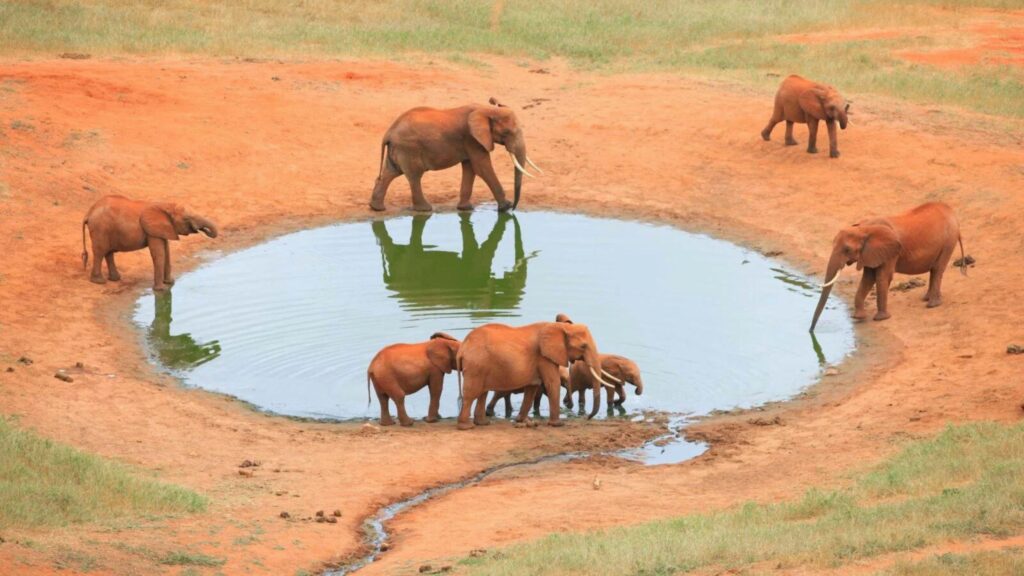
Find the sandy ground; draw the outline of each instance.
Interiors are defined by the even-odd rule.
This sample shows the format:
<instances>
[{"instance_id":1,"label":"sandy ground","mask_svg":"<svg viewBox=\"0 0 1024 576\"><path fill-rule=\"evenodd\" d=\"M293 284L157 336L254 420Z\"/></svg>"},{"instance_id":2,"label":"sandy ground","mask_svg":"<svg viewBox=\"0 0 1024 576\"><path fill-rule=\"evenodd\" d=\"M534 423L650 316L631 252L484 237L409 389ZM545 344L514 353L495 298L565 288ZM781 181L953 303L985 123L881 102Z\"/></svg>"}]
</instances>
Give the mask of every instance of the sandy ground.
<instances>
[{"instance_id":1,"label":"sandy ground","mask_svg":"<svg viewBox=\"0 0 1024 576\"><path fill-rule=\"evenodd\" d=\"M1024 316L1018 288L1024 277L1024 150L1020 123L987 123L969 114L881 101L858 93L850 128L840 134L840 160L782 145L781 126L770 143L758 136L771 111L771 93L669 74L605 77L546 62L547 75L497 59L471 71L440 63L325 62L293 63L170 59L40 60L0 62L0 410L46 436L144 468L211 496L210 512L175 521L139 521L122 533L93 527L3 533L0 562L8 574L45 574L68 549L86 550L98 560L92 573L180 572L180 567L154 567L141 550L188 549L227 559L223 573L292 574L359 551L361 520L382 504L501 462L559 450L636 443L646 431L613 423L574 424L564 429L516 429L503 424L459 434L451 422L378 432L355 426L308 423L261 415L218 395L183 389L151 368L128 318L134 300L152 278L146 252L118 256L124 281L100 286L89 283L80 261L80 221L86 209L104 193L182 202L218 221L224 235L213 241L190 237L172 247L179 272L204 260L201 250L231 250L292 229L367 216L366 202L377 170L379 137L397 114L414 105L453 106L497 96L518 109L533 157L547 174L525 184L522 209L552 208L657 220L733 240L764 251L779 250L795 267L821 275L835 229L867 215L894 213L928 200L943 200L957 208L968 253L979 261L968 277L948 273L942 307L928 311L920 300L923 289L892 295L890 321L859 325L860 350L801 401L766 408L780 425L757 425L754 414L727 415L695 426L690 434L713 442L710 453L682 465L648 468L607 458L509 472L424 505L394 521L393 548L365 574L414 573L422 562L444 563L467 553L557 532L623 524L730 505L748 499L771 501L792 497L813 484L836 483L893 452L905 439L929 435L950 422L1021 419L1024 357L1005 354L1007 344L1024 342ZM459 172L447 171L425 177L427 198L440 210L455 207ZM392 214L409 204L408 187L398 179L387 200ZM318 509L343 511L336 526L302 521ZM247 458L263 462L252 477L239 476L238 463ZM73 384L56 380L53 372L76 364ZM851 298L856 278L848 272L837 289ZM501 154L494 156L503 180L513 171ZM478 182L475 200L490 200Z\"/></svg>"}]
</instances>

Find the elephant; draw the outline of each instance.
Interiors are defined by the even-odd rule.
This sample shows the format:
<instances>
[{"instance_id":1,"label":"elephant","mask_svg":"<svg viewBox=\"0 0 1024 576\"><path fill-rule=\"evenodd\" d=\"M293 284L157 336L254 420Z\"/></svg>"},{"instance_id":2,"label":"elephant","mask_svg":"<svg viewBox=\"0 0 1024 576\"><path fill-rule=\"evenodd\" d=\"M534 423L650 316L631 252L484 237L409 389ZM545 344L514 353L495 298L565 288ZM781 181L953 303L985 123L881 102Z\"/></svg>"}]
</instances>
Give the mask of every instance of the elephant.
<instances>
[{"instance_id":1,"label":"elephant","mask_svg":"<svg viewBox=\"0 0 1024 576\"><path fill-rule=\"evenodd\" d=\"M218 340L198 344L190 334L170 334L172 319L172 293L168 291L154 293L154 318L147 332L147 342L149 347L160 360L161 364L173 369L192 369L215 359L221 354L221 346Z\"/></svg>"},{"instance_id":2,"label":"elephant","mask_svg":"<svg viewBox=\"0 0 1024 576\"><path fill-rule=\"evenodd\" d=\"M414 211L431 211L432 207L424 197L420 179L425 171L445 169L461 163L462 179L458 206L458 210L472 210L471 198L475 177L480 176L490 189L502 212L517 207L520 199L523 174L533 176L523 165L528 164L542 174L542 170L527 157L525 140L522 129L513 111L492 98L491 105L468 105L450 109L439 109L424 107L413 108L400 115L386 132L381 143L379 175L376 180L369 205L372 210L381 211L385 209L384 201L390 182L404 173L410 185ZM496 144L504 145L514 164L514 200L509 202L492 166L490 154Z\"/></svg>"},{"instance_id":3,"label":"elephant","mask_svg":"<svg viewBox=\"0 0 1024 576\"><path fill-rule=\"evenodd\" d=\"M94 260L90 280L101 285L107 281L102 277L101 262L107 260L108 278L113 282L121 279L114 260L114 253L138 250L148 246L153 260L154 272L153 291L162 291L174 282L171 272L169 241L201 231L210 238L217 238L218 231L214 223L176 204L132 200L120 195L109 195L101 198L90 208L82 222L83 267L88 267L88 253L86 249L86 227L91 237Z\"/></svg>"},{"instance_id":4,"label":"elephant","mask_svg":"<svg viewBox=\"0 0 1024 576\"><path fill-rule=\"evenodd\" d=\"M514 214L500 213L493 228L482 244L478 244L469 212L459 213L462 244L462 253L432 249L423 243L424 228L431 215L413 215L411 235L407 244L396 244L390 235L385 222L380 220L372 221L371 226L381 251L384 284L407 306L417 308L453 308L472 311L472 316L493 315L494 310L510 310L518 307L524 295L529 261L534 256L525 254L520 226ZM514 227L514 265L498 278L492 271L493 260L510 221Z\"/></svg>"},{"instance_id":5,"label":"elephant","mask_svg":"<svg viewBox=\"0 0 1024 576\"><path fill-rule=\"evenodd\" d=\"M444 375L449 373L456 367L456 356L460 347L460 341L442 331L432 334L429 341L411 344L394 344L381 349L372 360L367 370L368 407L371 402L370 389L371 382L380 403L381 414L380 421L383 426L393 425L388 406L389 399L395 402L401 426L412 426L413 422L407 414L405 407L405 397L427 386L430 394L428 413L424 420L430 424L439 421L439 404L442 391Z\"/></svg>"},{"instance_id":6,"label":"elephant","mask_svg":"<svg viewBox=\"0 0 1024 576\"><path fill-rule=\"evenodd\" d=\"M518 327L494 323L480 326L472 330L465 338L458 354L457 363L461 376L462 404L457 426L461 431L489 423L485 415L486 391L511 392L525 387L525 397L516 422L525 422L528 409L532 404L539 386L543 385L549 398L549 426L561 426L559 399L560 378L558 368L581 359L589 369L594 371L595 386L601 383L608 385L598 374L600 368L598 347L586 325L564 322L539 322ZM468 418L473 401L476 401L473 422Z\"/></svg>"},{"instance_id":7,"label":"elephant","mask_svg":"<svg viewBox=\"0 0 1024 576\"><path fill-rule=\"evenodd\" d=\"M615 406L621 406L626 398L624 383L629 383L635 386L635 392L638 396L643 394L643 383L639 368L635 362L625 357L611 354L601 354L600 359L602 372L611 375L609 378L614 386L605 388L607 396L608 409L610 410ZM570 385L566 390L563 402L567 408L573 408L572 393L577 392L580 411L585 410L585 398L584 393L587 388L598 389L592 384L593 376L584 366L574 362L569 372L570 378ZM594 412L600 407L600 394L594 394Z\"/></svg>"},{"instance_id":8,"label":"elephant","mask_svg":"<svg viewBox=\"0 0 1024 576\"><path fill-rule=\"evenodd\" d=\"M951 207L941 202L928 202L899 215L882 218L869 218L840 230L834 238L832 252L828 262L822 292L809 329L813 332L833 285L839 277L842 268L855 263L863 273L855 298L854 319L865 319L867 315L864 309L865 300L872 287L876 288L877 310L873 320L880 321L890 317L887 307L889 285L895 272L906 274L922 274L929 271L930 278L927 292L924 297L929 309L941 305L941 280L958 243L963 256L963 245L958 221ZM961 272L966 275L966 267L961 267Z\"/></svg>"},{"instance_id":9,"label":"elephant","mask_svg":"<svg viewBox=\"0 0 1024 576\"><path fill-rule=\"evenodd\" d=\"M510 392L493 392L490 400L487 404L485 412L485 416L494 416L496 404L500 401L504 399L505 415L506 418L510 418L512 414L512 407L511 398L513 394L526 394L527 386ZM533 415L539 416L542 397L546 396L546 388L540 387L538 393L534 394L533 409ZM569 384L569 369L564 366L559 366L559 373L561 386L567 388Z\"/></svg>"},{"instance_id":10,"label":"elephant","mask_svg":"<svg viewBox=\"0 0 1024 576\"><path fill-rule=\"evenodd\" d=\"M773 128L781 121L786 120L785 146L796 145L797 141L793 137L793 123L807 123L809 131L807 153L817 153L816 141L819 121L824 120L829 133L830 158L836 158L840 156L837 144L836 121L844 131L848 122L849 107L852 102L843 98L836 89L831 86L814 82L796 75L789 75L782 83L775 97L773 113L766 127L762 130L761 135L765 141L769 141Z\"/></svg>"}]
</instances>

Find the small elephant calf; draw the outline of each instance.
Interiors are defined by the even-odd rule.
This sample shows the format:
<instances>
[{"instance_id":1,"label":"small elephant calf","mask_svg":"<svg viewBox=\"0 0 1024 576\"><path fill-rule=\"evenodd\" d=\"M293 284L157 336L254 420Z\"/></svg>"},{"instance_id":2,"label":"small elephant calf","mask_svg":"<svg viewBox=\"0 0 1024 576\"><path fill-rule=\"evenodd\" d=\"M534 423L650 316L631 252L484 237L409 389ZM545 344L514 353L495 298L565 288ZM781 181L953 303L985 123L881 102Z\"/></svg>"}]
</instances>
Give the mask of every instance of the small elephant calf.
<instances>
[{"instance_id":1,"label":"small elephant calf","mask_svg":"<svg viewBox=\"0 0 1024 576\"><path fill-rule=\"evenodd\" d=\"M425 386L429 387L430 401L426 422L433 423L439 420L439 405L444 376L456 368L456 358L462 342L447 334L439 332L432 335L428 341L414 344L394 344L381 349L370 363L367 372L368 406L371 401L370 394L370 384L372 383L380 404L381 413L380 422L383 427L394 424L389 412L388 399L395 401L399 419L402 426L413 426L413 421L407 414L404 402L406 395L417 392Z\"/></svg>"},{"instance_id":2,"label":"small elephant calf","mask_svg":"<svg viewBox=\"0 0 1024 576\"><path fill-rule=\"evenodd\" d=\"M608 408L611 409L615 406L621 406L626 398L624 383L629 383L635 386L635 391L638 396L643 394L643 382L638 365L633 361L625 357L611 354L600 354L601 369L615 386L605 386ZM585 390L593 388L593 376L585 366L574 362L569 372L571 388L567 388L562 403L568 408L573 409L572 392L577 392L580 412L585 410ZM593 412L596 412L600 405L600 397L595 394Z\"/></svg>"},{"instance_id":3,"label":"small elephant calf","mask_svg":"<svg viewBox=\"0 0 1024 576\"><path fill-rule=\"evenodd\" d=\"M107 260L108 278L113 282L121 279L114 260L114 253L138 250L148 246L152 257L154 268L153 290L159 292L174 282L171 272L169 241L178 240L180 236L201 232L211 238L217 237L218 231L214 223L189 211L180 205L169 203L158 203L132 200L120 195L109 195L101 198L90 208L82 222L83 266L88 267L88 253L86 249L86 227L91 237L94 260L90 280L95 283L105 283L101 269L102 261Z\"/></svg>"},{"instance_id":4,"label":"small elephant calf","mask_svg":"<svg viewBox=\"0 0 1024 576\"><path fill-rule=\"evenodd\" d=\"M768 123L761 133L762 139L769 141L774 126L785 119L786 125L785 142L787 146L796 145L797 141L793 137L793 123L807 123L809 131L807 153L816 153L818 122L824 120L828 131L831 158L839 157L837 142L836 122L843 131L847 126L850 103L834 87L811 81L796 75L789 75L782 83L775 97L773 113Z\"/></svg>"}]
</instances>

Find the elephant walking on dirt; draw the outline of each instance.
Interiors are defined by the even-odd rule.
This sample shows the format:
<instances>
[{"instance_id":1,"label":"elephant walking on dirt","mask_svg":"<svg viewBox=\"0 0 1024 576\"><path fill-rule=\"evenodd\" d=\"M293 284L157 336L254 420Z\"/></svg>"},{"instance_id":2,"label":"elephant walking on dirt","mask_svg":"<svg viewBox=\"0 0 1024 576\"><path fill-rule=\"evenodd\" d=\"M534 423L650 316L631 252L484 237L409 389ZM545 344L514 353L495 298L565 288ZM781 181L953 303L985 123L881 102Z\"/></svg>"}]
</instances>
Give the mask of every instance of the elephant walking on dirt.
<instances>
[{"instance_id":1,"label":"elephant walking on dirt","mask_svg":"<svg viewBox=\"0 0 1024 576\"><path fill-rule=\"evenodd\" d=\"M406 412L405 397L420 390L425 386L429 388L430 400L426 422L433 423L439 421L439 404L442 391L444 375L449 373L456 367L456 356L460 347L460 341L447 334L439 332L432 335L429 341L412 344L396 344L385 347L376 354L367 369L367 383L368 405L371 401L369 389L371 382L379 400L381 413L381 426L393 425L388 406L389 399L395 402L401 426L412 426L413 422Z\"/></svg>"},{"instance_id":2,"label":"elephant walking on dirt","mask_svg":"<svg viewBox=\"0 0 1024 576\"><path fill-rule=\"evenodd\" d=\"M819 121L824 120L829 134L830 158L836 158L840 155L837 145L836 122L844 131L847 126L850 102L843 98L836 89L831 86L814 82L795 75L790 75L782 83L775 97L773 113L766 127L762 130L761 135L764 140L769 141L774 126L785 119L786 125L785 146L796 145L797 141L793 137L793 123L804 123L808 124L809 134L807 153L817 153L816 141Z\"/></svg>"},{"instance_id":3,"label":"elephant walking on dirt","mask_svg":"<svg viewBox=\"0 0 1024 576\"><path fill-rule=\"evenodd\" d=\"M951 207L941 202L930 202L896 216L865 219L852 226L841 229L834 238L832 253L828 262L822 292L813 316L810 332L813 332L834 283L838 280L843 267L857 263L857 269L864 271L855 297L853 318L866 319L865 300L872 287L876 289L877 309L874 320L884 320L890 317L887 307L889 287L894 273L911 274L929 273L929 286L924 298L929 308L940 306L942 277L958 243L963 257L963 247L958 221ZM966 274L966 265L960 272Z\"/></svg>"},{"instance_id":4,"label":"elephant walking on dirt","mask_svg":"<svg viewBox=\"0 0 1024 576\"><path fill-rule=\"evenodd\" d=\"M88 267L88 253L86 249L86 227L92 240L93 262L90 281L101 284L107 281L102 276L101 263L106 260L109 280L114 281L121 280L114 259L114 253L139 250L148 246L151 254L154 270L153 290L158 292L164 290L174 282L171 272L169 241L178 240L180 236L201 232L213 239L218 233L216 226L209 220L195 214L177 204L136 201L118 195L109 195L101 198L90 208L82 222L83 266Z\"/></svg>"},{"instance_id":5,"label":"elephant walking on dirt","mask_svg":"<svg viewBox=\"0 0 1024 576\"><path fill-rule=\"evenodd\" d=\"M414 211L431 211L432 207L423 195L421 179L425 171L442 170L461 163L462 175L458 209L471 210L473 206L470 201L475 177L480 176L491 190L500 211L517 208L520 198L523 174L532 176L524 166L528 164L540 172L540 168L527 157L525 139L515 113L492 98L491 105L469 105L445 110L423 107L413 108L397 118L382 138L379 176L376 180L369 205L374 210L381 211L385 209L384 200L390 183L399 175L405 175L410 185ZM496 144L504 145L515 166L514 179L514 201L509 202L493 168L490 155Z\"/></svg>"}]
</instances>

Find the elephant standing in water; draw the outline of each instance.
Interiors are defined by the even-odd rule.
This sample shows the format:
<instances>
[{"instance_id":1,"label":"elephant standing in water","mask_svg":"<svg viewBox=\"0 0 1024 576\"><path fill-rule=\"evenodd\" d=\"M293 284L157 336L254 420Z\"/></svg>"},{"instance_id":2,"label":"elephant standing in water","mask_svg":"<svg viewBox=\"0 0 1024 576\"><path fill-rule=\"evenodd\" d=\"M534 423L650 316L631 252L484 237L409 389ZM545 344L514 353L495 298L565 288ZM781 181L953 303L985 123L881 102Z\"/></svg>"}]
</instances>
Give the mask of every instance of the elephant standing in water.
<instances>
[{"instance_id":1,"label":"elephant standing in water","mask_svg":"<svg viewBox=\"0 0 1024 576\"><path fill-rule=\"evenodd\" d=\"M832 253L828 262L822 293L814 313L810 329L813 333L833 285L839 277L843 267L856 263L863 274L855 297L853 318L866 319L865 300L872 287L876 289L877 309L874 320L884 320L890 317L887 307L889 287L894 273L911 274L930 273L928 290L924 297L929 308L941 305L941 284L943 275L958 243L963 257L963 248L958 221L951 207L941 202L930 202L896 216L865 219L852 226L841 229L834 238ZM966 265L960 272L966 274Z\"/></svg>"},{"instance_id":2,"label":"elephant standing in water","mask_svg":"<svg viewBox=\"0 0 1024 576\"><path fill-rule=\"evenodd\" d=\"M510 310L518 307L525 291L528 262L532 255L527 256L524 251L521 227L516 218L508 213L499 214L492 230L482 244L478 244L469 213L459 213L462 252L437 250L423 244L424 227L431 215L415 215L412 220L412 228L408 244L396 244L389 234L385 221L375 221L370 224L381 250L384 284L407 306L413 308L448 308L472 310L481 315L492 315L494 310ZM514 227L514 265L499 278L492 271L493 260L510 220Z\"/></svg>"},{"instance_id":3,"label":"elephant standing in water","mask_svg":"<svg viewBox=\"0 0 1024 576\"><path fill-rule=\"evenodd\" d=\"M638 365L633 361L625 357L611 354L601 354L600 358L602 374L613 383L614 387L606 387L608 409L612 410L616 406L621 406L626 398L624 383L631 383L635 388L635 392L638 396L643 394L643 382ZM573 364L569 372L569 385L566 390L563 402L567 408L573 408L572 393L577 391L580 412L585 411L585 390L591 388L595 391L593 411L597 410L600 406L600 397L598 393L598 387L594 385L593 376L585 365L578 362Z\"/></svg>"},{"instance_id":4,"label":"elephant standing in water","mask_svg":"<svg viewBox=\"0 0 1024 576\"><path fill-rule=\"evenodd\" d=\"M172 294L168 291L154 293L154 319L147 332L146 337L149 348L156 355L163 366L178 370L195 368L217 358L221 352L221 346L217 340L205 343L199 343L188 333L171 335L170 330L172 319Z\"/></svg>"},{"instance_id":5,"label":"elephant standing in water","mask_svg":"<svg viewBox=\"0 0 1024 576\"><path fill-rule=\"evenodd\" d=\"M462 179L458 206L458 210L472 210L470 200L476 176L480 176L491 190L500 211L517 208L520 198L523 174L533 176L524 167L527 163L540 172L540 168L527 157L525 139L522 129L513 111L492 98L491 105L469 105L445 110L423 107L413 108L399 116L387 131L382 139L378 174L369 204L372 210L381 211L385 209L384 201L390 182L404 173L410 185L414 210L429 211L433 209L422 193L421 178L426 171L442 170L461 163ZM514 200L509 202L491 163L490 152L494 150L495 144L504 145L515 167L514 178Z\"/></svg>"}]
</instances>

